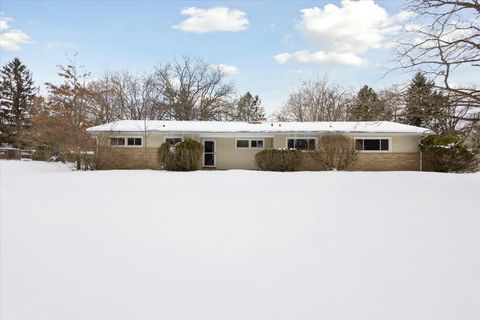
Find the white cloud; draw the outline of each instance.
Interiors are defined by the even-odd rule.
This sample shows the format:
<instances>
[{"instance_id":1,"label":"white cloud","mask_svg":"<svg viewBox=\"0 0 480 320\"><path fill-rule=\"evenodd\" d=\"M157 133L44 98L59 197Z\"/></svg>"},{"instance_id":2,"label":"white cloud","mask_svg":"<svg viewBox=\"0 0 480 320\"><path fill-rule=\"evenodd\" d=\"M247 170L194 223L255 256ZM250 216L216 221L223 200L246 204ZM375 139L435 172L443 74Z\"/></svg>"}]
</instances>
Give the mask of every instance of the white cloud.
<instances>
[{"instance_id":1,"label":"white cloud","mask_svg":"<svg viewBox=\"0 0 480 320\"><path fill-rule=\"evenodd\" d=\"M418 15L414 12L409 10L404 10L397 14L396 17L399 21L404 21L409 20L417 16Z\"/></svg>"},{"instance_id":2,"label":"white cloud","mask_svg":"<svg viewBox=\"0 0 480 320\"><path fill-rule=\"evenodd\" d=\"M279 64L283 64L292 59L298 62L303 63L331 64L335 64L357 66L363 65L367 63L366 60L352 53L345 52L347 53L318 51L314 52L306 51L297 51L292 53L284 53L274 56L274 58Z\"/></svg>"},{"instance_id":3,"label":"white cloud","mask_svg":"<svg viewBox=\"0 0 480 320\"><path fill-rule=\"evenodd\" d=\"M222 31L234 32L244 30L248 27L249 22L246 17L246 13L242 11L234 9L230 9L225 7L216 7L208 9L202 9L194 7L189 7L181 10L181 15L189 16L187 19L172 27L185 32L202 33Z\"/></svg>"},{"instance_id":4,"label":"white cloud","mask_svg":"<svg viewBox=\"0 0 480 320\"><path fill-rule=\"evenodd\" d=\"M8 31L0 34L0 47L1 49L10 50L18 50L21 48L20 45L29 42L30 37L26 34L20 30L10 30Z\"/></svg>"},{"instance_id":5,"label":"white cloud","mask_svg":"<svg viewBox=\"0 0 480 320\"><path fill-rule=\"evenodd\" d=\"M280 63L284 63L291 58L300 62L306 62L330 64L344 64L357 66L365 64L366 60L360 55L370 50L384 47L388 42L388 37L397 33L401 30L401 26L395 24L397 20L409 18L412 14L405 12L398 16L390 16L386 11L372 0L362 0L358 1L342 0L340 6L328 4L322 8L314 7L301 10L302 17L297 27L310 46L314 48L313 52L307 51L298 51L293 53L276 55L275 60Z\"/></svg>"},{"instance_id":6,"label":"white cloud","mask_svg":"<svg viewBox=\"0 0 480 320\"><path fill-rule=\"evenodd\" d=\"M19 50L24 43L29 43L30 38L27 34L20 30L10 29L9 23L14 19L4 16L4 14L0 12L0 31L3 31L0 34L0 49L11 50Z\"/></svg>"},{"instance_id":7,"label":"white cloud","mask_svg":"<svg viewBox=\"0 0 480 320\"><path fill-rule=\"evenodd\" d=\"M211 67L216 68L217 68L227 75L231 75L236 74L240 71L239 70L237 67L223 64L212 64Z\"/></svg>"},{"instance_id":8,"label":"white cloud","mask_svg":"<svg viewBox=\"0 0 480 320\"><path fill-rule=\"evenodd\" d=\"M0 16L0 31L4 30L9 29L9 21L12 20L6 17Z\"/></svg>"},{"instance_id":9,"label":"white cloud","mask_svg":"<svg viewBox=\"0 0 480 320\"><path fill-rule=\"evenodd\" d=\"M286 63L293 55L294 54L288 53L280 53L282 54L278 54L273 57L277 63L282 64Z\"/></svg>"}]
</instances>

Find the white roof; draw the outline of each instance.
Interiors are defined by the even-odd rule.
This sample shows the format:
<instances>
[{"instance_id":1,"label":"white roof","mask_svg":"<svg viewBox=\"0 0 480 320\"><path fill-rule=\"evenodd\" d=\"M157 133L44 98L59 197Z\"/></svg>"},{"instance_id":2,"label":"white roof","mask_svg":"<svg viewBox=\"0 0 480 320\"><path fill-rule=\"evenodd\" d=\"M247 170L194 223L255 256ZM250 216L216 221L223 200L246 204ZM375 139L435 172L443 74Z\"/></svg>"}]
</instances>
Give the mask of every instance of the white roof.
<instances>
[{"instance_id":1,"label":"white roof","mask_svg":"<svg viewBox=\"0 0 480 320\"><path fill-rule=\"evenodd\" d=\"M391 133L414 134L423 135L431 132L429 129L387 121L337 122L264 122L257 123L243 122L207 121L176 121L146 120L146 131L151 132L186 133L311 133L334 132L357 133ZM142 120L122 120L93 127L86 129L90 132L141 132L145 131L145 122Z\"/></svg>"}]
</instances>

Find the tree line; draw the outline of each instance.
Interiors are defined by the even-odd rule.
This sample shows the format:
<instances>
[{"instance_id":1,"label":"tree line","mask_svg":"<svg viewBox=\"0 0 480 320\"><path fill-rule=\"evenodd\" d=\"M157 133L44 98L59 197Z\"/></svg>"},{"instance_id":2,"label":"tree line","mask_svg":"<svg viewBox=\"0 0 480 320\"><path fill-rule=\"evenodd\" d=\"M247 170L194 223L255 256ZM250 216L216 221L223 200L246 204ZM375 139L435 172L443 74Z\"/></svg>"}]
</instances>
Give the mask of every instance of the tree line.
<instances>
[{"instance_id":1,"label":"tree line","mask_svg":"<svg viewBox=\"0 0 480 320\"><path fill-rule=\"evenodd\" d=\"M7 64L1 69L0 106L0 142L21 146L30 146L48 153L65 154L73 154L77 160L84 151L94 149L92 137L84 131L87 127L118 120L205 120L228 121L252 121L266 116L260 97L249 92L237 96L233 83L229 82L221 68L207 63L200 59L184 57L172 63L156 65L151 72L138 75L125 71L105 72L100 79L91 80L90 75L83 67L76 65L74 58L69 64L58 67L58 74L61 80L60 84L46 83L47 94L42 96L34 85L31 72L17 57Z\"/></svg>"},{"instance_id":2,"label":"tree line","mask_svg":"<svg viewBox=\"0 0 480 320\"><path fill-rule=\"evenodd\" d=\"M41 95L33 82L31 72L17 57L2 67L0 83L0 142L22 147L27 146L50 153L65 155L73 154L77 160L85 151L94 150L94 142L84 129L88 127L121 119L251 121L266 117L260 97L249 92L239 95L220 67L192 57L184 57L171 63L163 63L142 74L135 74L128 71L107 71L98 79L91 79L85 68L77 65L74 58L70 63L58 67L59 83L45 83L46 93ZM480 3L437 0L409 0L407 9L416 13L421 22L404 35L395 46L397 69L411 70L415 74L408 85L398 84L379 90L366 85L356 92L349 88L335 84L326 77L303 81L289 95L285 103L270 119L281 121L372 121L389 120L428 128L437 134L452 134L474 147L480 145L480 90L478 82L468 85L454 85L451 79L458 70L478 71L480 64L480 35L478 27L480 16Z\"/></svg>"},{"instance_id":3,"label":"tree line","mask_svg":"<svg viewBox=\"0 0 480 320\"><path fill-rule=\"evenodd\" d=\"M372 87L365 85L355 92L348 88L333 84L325 77L318 80L303 81L290 95L288 99L281 109L274 116L275 120L286 121L394 121L406 124L427 128L437 134L454 133L469 135L472 129L477 128L479 123L478 112L474 106L457 105L456 101L445 91L437 89L433 80L429 79L425 74L417 72L406 87L402 88L399 84L376 92ZM472 119L466 120L466 115L470 115Z\"/></svg>"},{"instance_id":4,"label":"tree line","mask_svg":"<svg viewBox=\"0 0 480 320\"><path fill-rule=\"evenodd\" d=\"M2 67L1 74L0 130L2 143L9 143L19 146L34 146L64 152L78 152L92 147L92 138L84 131L88 127L118 120L190 120L251 121L266 117L265 111L259 96L247 92L240 96L235 96L234 85L226 80L225 74L217 67L213 67L202 60L186 57L173 63L156 66L151 73L135 75L127 71L105 72L100 79L89 80L89 73L74 63L58 67L58 74L62 81L58 84L46 83L47 95L41 97L34 85L31 73L17 57ZM418 71L405 88L395 85L377 92L366 84L356 92L349 88L334 84L326 77L301 82L297 88L290 93L287 100L278 112L271 115L272 120L283 121L393 121L428 128L437 134L454 133L463 135L474 143L479 141L479 113L474 106L458 104L456 99L447 91L437 88L434 81ZM466 116L472 117L468 122Z\"/></svg>"}]
</instances>

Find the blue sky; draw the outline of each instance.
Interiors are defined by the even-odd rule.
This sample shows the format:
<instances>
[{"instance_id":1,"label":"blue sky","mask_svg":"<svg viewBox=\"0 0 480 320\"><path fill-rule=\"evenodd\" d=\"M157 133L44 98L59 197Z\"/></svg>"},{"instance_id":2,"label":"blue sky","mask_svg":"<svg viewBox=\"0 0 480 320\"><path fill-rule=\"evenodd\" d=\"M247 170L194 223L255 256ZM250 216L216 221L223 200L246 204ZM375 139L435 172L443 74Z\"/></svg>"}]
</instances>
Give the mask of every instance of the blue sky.
<instances>
[{"instance_id":1,"label":"blue sky","mask_svg":"<svg viewBox=\"0 0 480 320\"><path fill-rule=\"evenodd\" d=\"M1 65L18 56L31 70L38 85L47 81L56 82L56 65L68 63L68 57L77 52L77 61L96 77L106 70L126 69L135 72L149 71L156 63L169 62L184 55L199 57L210 63L228 66L228 78L235 83L238 93L248 91L260 95L269 113L277 110L288 97L288 93L303 80L319 78L326 74L332 82L357 88L365 84L380 89L394 82L407 79L409 75L396 74L383 77L392 59L389 40L400 32L399 27L404 18L401 14L403 1L341 1L335 0L317 1L83 1L0 1L0 34Z\"/></svg>"}]
</instances>

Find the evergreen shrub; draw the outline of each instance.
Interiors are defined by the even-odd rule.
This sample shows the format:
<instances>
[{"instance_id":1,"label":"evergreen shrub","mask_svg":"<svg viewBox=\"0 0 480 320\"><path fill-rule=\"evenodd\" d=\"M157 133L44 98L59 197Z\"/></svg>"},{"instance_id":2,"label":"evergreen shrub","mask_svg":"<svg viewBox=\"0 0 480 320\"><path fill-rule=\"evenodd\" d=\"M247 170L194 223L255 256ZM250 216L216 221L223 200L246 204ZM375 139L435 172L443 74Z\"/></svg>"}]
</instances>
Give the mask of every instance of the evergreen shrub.
<instances>
[{"instance_id":1,"label":"evergreen shrub","mask_svg":"<svg viewBox=\"0 0 480 320\"><path fill-rule=\"evenodd\" d=\"M158 149L158 160L160 164L165 170L174 171L191 171L198 170L200 166L200 162L202 154L202 145L198 142L192 139L186 139L173 145L164 142Z\"/></svg>"}]
</instances>

